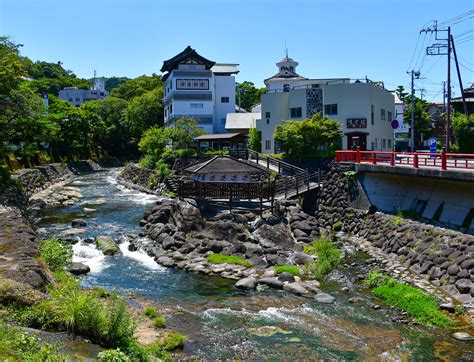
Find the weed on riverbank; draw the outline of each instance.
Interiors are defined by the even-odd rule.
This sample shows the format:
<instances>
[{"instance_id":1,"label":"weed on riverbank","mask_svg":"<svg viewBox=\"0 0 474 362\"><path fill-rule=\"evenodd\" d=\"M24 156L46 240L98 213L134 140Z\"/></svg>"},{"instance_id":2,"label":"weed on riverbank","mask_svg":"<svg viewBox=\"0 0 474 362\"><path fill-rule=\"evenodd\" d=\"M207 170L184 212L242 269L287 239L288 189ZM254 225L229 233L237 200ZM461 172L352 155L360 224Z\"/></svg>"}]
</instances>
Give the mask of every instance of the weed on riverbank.
<instances>
[{"instance_id":1,"label":"weed on riverbank","mask_svg":"<svg viewBox=\"0 0 474 362\"><path fill-rule=\"evenodd\" d=\"M215 253L217 254L211 254L207 256L209 263L214 264L224 264L224 263L241 265L247 267L252 267L252 264L248 261L242 258L234 256L230 256L219 254Z\"/></svg>"},{"instance_id":2,"label":"weed on riverbank","mask_svg":"<svg viewBox=\"0 0 474 362\"><path fill-rule=\"evenodd\" d=\"M446 327L452 323L451 319L440 311L438 304L435 298L413 287L399 282L387 276L381 274L377 271L372 271L366 280L367 285L375 295L385 300L388 304L406 312L417 322L424 325Z\"/></svg>"},{"instance_id":3,"label":"weed on riverbank","mask_svg":"<svg viewBox=\"0 0 474 362\"><path fill-rule=\"evenodd\" d=\"M319 279L328 273L337 266L340 262L340 251L332 242L322 238L315 241L310 245L305 246L304 253L317 255L317 260L306 264L305 267L305 272Z\"/></svg>"}]
</instances>

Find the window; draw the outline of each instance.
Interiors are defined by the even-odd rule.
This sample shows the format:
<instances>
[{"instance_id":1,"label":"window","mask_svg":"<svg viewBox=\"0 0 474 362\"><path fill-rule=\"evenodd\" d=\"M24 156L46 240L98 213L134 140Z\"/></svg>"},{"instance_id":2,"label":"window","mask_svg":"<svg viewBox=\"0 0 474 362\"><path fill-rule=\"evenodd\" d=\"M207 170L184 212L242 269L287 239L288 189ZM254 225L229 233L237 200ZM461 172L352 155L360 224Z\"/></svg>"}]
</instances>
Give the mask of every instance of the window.
<instances>
[{"instance_id":1,"label":"window","mask_svg":"<svg viewBox=\"0 0 474 362\"><path fill-rule=\"evenodd\" d=\"M270 118L271 116L271 112L266 112L265 115L266 118Z\"/></svg>"},{"instance_id":2,"label":"window","mask_svg":"<svg viewBox=\"0 0 474 362\"><path fill-rule=\"evenodd\" d=\"M382 148L385 149L386 147L386 139L382 139Z\"/></svg>"},{"instance_id":3,"label":"window","mask_svg":"<svg viewBox=\"0 0 474 362\"><path fill-rule=\"evenodd\" d=\"M271 140L266 140L265 143L265 148L266 150L270 150L271 148Z\"/></svg>"},{"instance_id":4,"label":"window","mask_svg":"<svg viewBox=\"0 0 474 362\"><path fill-rule=\"evenodd\" d=\"M290 114L291 118L301 118L302 116L302 108L300 107L296 107L294 108L290 108Z\"/></svg>"},{"instance_id":5,"label":"window","mask_svg":"<svg viewBox=\"0 0 474 362\"><path fill-rule=\"evenodd\" d=\"M381 120L386 120L386 111L383 109L381 109L380 112Z\"/></svg>"},{"instance_id":6,"label":"window","mask_svg":"<svg viewBox=\"0 0 474 362\"><path fill-rule=\"evenodd\" d=\"M377 138L375 138L375 151L378 147L378 145Z\"/></svg>"},{"instance_id":7,"label":"window","mask_svg":"<svg viewBox=\"0 0 474 362\"><path fill-rule=\"evenodd\" d=\"M191 103L190 106L190 108L196 109L198 108L202 109L203 107L203 103Z\"/></svg>"},{"instance_id":8,"label":"window","mask_svg":"<svg viewBox=\"0 0 474 362\"><path fill-rule=\"evenodd\" d=\"M371 149L374 150L375 150L374 142L371 142Z\"/></svg>"},{"instance_id":9,"label":"window","mask_svg":"<svg viewBox=\"0 0 474 362\"><path fill-rule=\"evenodd\" d=\"M229 97L221 97L221 103L229 103Z\"/></svg>"},{"instance_id":10,"label":"window","mask_svg":"<svg viewBox=\"0 0 474 362\"><path fill-rule=\"evenodd\" d=\"M266 122L268 125L270 122L270 121L267 117Z\"/></svg>"},{"instance_id":11,"label":"window","mask_svg":"<svg viewBox=\"0 0 474 362\"><path fill-rule=\"evenodd\" d=\"M387 120L391 122L392 120L392 112L389 112L388 110L387 115Z\"/></svg>"},{"instance_id":12,"label":"window","mask_svg":"<svg viewBox=\"0 0 474 362\"><path fill-rule=\"evenodd\" d=\"M76 102L80 102L80 98L76 98L76 100L75 98Z\"/></svg>"},{"instance_id":13,"label":"window","mask_svg":"<svg viewBox=\"0 0 474 362\"><path fill-rule=\"evenodd\" d=\"M388 147L391 151L392 148L391 139L388 139Z\"/></svg>"},{"instance_id":14,"label":"window","mask_svg":"<svg viewBox=\"0 0 474 362\"><path fill-rule=\"evenodd\" d=\"M338 109L337 104L327 104L329 105L325 105L325 114L328 115L337 115L338 113Z\"/></svg>"},{"instance_id":15,"label":"window","mask_svg":"<svg viewBox=\"0 0 474 362\"><path fill-rule=\"evenodd\" d=\"M205 90L209 89L209 80L207 79L177 79L176 82L176 89L196 89Z\"/></svg>"},{"instance_id":16,"label":"window","mask_svg":"<svg viewBox=\"0 0 474 362\"><path fill-rule=\"evenodd\" d=\"M285 92L289 92L290 90L290 86L289 84L285 84L284 86L283 84L283 91Z\"/></svg>"},{"instance_id":17,"label":"window","mask_svg":"<svg viewBox=\"0 0 474 362\"><path fill-rule=\"evenodd\" d=\"M173 112L172 103L169 107L169 113L172 114Z\"/></svg>"},{"instance_id":18,"label":"window","mask_svg":"<svg viewBox=\"0 0 474 362\"><path fill-rule=\"evenodd\" d=\"M371 125L374 125L374 105L371 105Z\"/></svg>"}]
</instances>

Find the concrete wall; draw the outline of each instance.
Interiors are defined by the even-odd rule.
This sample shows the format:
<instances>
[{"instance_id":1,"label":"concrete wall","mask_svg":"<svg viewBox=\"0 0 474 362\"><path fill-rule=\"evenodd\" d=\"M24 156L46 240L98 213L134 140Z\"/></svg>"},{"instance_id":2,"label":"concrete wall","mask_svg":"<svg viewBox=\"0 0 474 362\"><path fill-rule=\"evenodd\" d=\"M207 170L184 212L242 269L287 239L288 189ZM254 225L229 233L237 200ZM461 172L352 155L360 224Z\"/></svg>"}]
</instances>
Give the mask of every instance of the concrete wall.
<instances>
[{"instance_id":1,"label":"concrete wall","mask_svg":"<svg viewBox=\"0 0 474 362\"><path fill-rule=\"evenodd\" d=\"M410 210L418 212L425 218L460 227L466 219L474 206L474 183L461 181L401 175L371 172L357 174L371 204L375 205L381 211L393 213L399 210ZM469 230L474 230L474 221L470 222Z\"/></svg>"}]
</instances>

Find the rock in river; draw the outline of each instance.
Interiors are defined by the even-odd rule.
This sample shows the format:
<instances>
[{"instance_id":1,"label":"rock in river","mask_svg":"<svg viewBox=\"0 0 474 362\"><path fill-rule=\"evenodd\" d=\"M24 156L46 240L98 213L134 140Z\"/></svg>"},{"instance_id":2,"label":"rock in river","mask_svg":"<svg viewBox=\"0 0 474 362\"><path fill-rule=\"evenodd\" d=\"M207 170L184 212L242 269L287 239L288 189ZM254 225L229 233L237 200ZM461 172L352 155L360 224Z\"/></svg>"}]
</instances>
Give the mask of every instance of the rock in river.
<instances>
[{"instance_id":1,"label":"rock in river","mask_svg":"<svg viewBox=\"0 0 474 362\"><path fill-rule=\"evenodd\" d=\"M464 332L456 332L452 334L452 337L459 340L468 341L474 340L474 337L469 334L470 333Z\"/></svg>"},{"instance_id":2,"label":"rock in river","mask_svg":"<svg viewBox=\"0 0 474 362\"><path fill-rule=\"evenodd\" d=\"M336 298L326 293L319 293L315 296L315 300L321 303L329 304L334 302Z\"/></svg>"},{"instance_id":3,"label":"rock in river","mask_svg":"<svg viewBox=\"0 0 474 362\"><path fill-rule=\"evenodd\" d=\"M87 274L89 271L90 273L90 267L82 263L78 262L73 262L72 265L66 267L66 270L75 275L80 275Z\"/></svg>"},{"instance_id":4,"label":"rock in river","mask_svg":"<svg viewBox=\"0 0 474 362\"><path fill-rule=\"evenodd\" d=\"M257 280L253 277L246 277L248 278L244 278L238 281L237 282L235 285L237 288L247 290L251 290L255 289L257 284Z\"/></svg>"},{"instance_id":5,"label":"rock in river","mask_svg":"<svg viewBox=\"0 0 474 362\"><path fill-rule=\"evenodd\" d=\"M99 249L106 255L114 255L120 251L118 250L120 250L118 246L110 237L106 236L97 236L95 240L98 249Z\"/></svg>"},{"instance_id":6,"label":"rock in river","mask_svg":"<svg viewBox=\"0 0 474 362\"><path fill-rule=\"evenodd\" d=\"M300 283L296 282L292 283L290 283L284 284L283 289L289 292L299 295L304 295L309 293L307 289Z\"/></svg>"},{"instance_id":7,"label":"rock in river","mask_svg":"<svg viewBox=\"0 0 474 362\"><path fill-rule=\"evenodd\" d=\"M76 219L71 222L71 226L74 228L83 227L87 225L86 221L82 219Z\"/></svg>"},{"instance_id":8,"label":"rock in river","mask_svg":"<svg viewBox=\"0 0 474 362\"><path fill-rule=\"evenodd\" d=\"M282 289L283 287L283 282L277 279L278 278L269 277L266 277L262 278L258 281L260 285L261 284L267 285L270 287L277 289Z\"/></svg>"}]
</instances>

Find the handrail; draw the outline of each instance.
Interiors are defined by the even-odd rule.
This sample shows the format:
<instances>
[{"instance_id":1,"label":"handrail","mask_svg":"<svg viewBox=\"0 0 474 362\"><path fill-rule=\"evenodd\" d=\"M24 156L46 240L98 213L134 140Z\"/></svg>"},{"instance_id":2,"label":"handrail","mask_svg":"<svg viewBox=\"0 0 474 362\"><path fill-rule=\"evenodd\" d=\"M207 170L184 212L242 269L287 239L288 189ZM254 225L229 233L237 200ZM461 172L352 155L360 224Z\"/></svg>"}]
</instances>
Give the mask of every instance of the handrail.
<instances>
[{"instance_id":1,"label":"handrail","mask_svg":"<svg viewBox=\"0 0 474 362\"><path fill-rule=\"evenodd\" d=\"M411 166L414 168L429 167L440 168L441 170L456 169L474 170L474 154L449 153L443 152L438 153L420 152L398 152L376 151L363 151L341 150L336 152L336 162L346 162L361 163L382 164L393 166Z\"/></svg>"}]
</instances>

